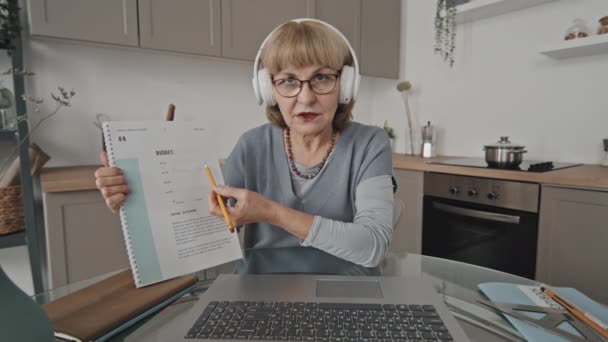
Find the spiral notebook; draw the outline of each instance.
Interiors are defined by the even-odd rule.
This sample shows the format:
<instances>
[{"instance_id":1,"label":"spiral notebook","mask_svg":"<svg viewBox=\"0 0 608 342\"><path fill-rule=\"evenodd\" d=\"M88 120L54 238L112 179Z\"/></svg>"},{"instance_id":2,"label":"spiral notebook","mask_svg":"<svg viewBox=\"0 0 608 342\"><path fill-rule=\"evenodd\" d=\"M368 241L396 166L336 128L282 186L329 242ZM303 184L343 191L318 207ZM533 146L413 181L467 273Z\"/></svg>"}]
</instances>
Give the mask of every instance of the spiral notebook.
<instances>
[{"instance_id":1,"label":"spiral notebook","mask_svg":"<svg viewBox=\"0 0 608 342\"><path fill-rule=\"evenodd\" d=\"M165 121L133 121L129 122L104 122L103 131L110 166L121 168L131 191L120 210L120 217L128 255L136 286L140 287L229 262L241 258L242 254L237 234L231 234L223 220L209 214L207 197L212 190L204 171L205 163L210 166L219 185L224 183L214 146L204 127L193 122Z\"/></svg>"}]
</instances>

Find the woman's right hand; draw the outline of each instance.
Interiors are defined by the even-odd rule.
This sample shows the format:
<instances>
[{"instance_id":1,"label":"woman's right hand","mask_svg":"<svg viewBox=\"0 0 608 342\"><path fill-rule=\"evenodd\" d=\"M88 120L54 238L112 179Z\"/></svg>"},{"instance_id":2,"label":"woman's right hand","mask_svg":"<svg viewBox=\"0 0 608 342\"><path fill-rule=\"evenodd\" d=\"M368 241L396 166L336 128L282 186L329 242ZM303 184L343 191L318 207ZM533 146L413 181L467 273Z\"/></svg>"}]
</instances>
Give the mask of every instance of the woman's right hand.
<instances>
[{"instance_id":1,"label":"woman's right hand","mask_svg":"<svg viewBox=\"0 0 608 342\"><path fill-rule=\"evenodd\" d=\"M125 202L127 195L130 191L125 178L121 169L114 167L109 167L108 157L106 152L101 152L100 159L104 166L96 170L95 175L97 188L99 189L109 209L114 213L118 212L121 205Z\"/></svg>"}]
</instances>

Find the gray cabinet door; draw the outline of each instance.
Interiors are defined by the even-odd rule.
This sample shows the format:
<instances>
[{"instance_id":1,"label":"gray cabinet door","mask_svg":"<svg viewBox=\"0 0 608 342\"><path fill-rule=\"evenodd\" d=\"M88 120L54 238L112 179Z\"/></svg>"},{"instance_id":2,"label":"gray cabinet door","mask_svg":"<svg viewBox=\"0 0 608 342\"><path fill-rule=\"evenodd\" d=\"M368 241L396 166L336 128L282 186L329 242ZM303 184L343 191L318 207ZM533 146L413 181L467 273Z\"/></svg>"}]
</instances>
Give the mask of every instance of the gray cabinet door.
<instances>
[{"instance_id":1,"label":"gray cabinet door","mask_svg":"<svg viewBox=\"0 0 608 342\"><path fill-rule=\"evenodd\" d=\"M130 46L138 46L137 5L137 0L51 0L28 0L31 35L45 36Z\"/></svg>"},{"instance_id":2,"label":"gray cabinet door","mask_svg":"<svg viewBox=\"0 0 608 342\"><path fill-rule=\"evenodd\" d=\"M275 27L284 22L293 19L305 17L312 17L314 13L314 0L222 0L222 57L253 61L263 40Z\"/></svg>"},{"instance_id":3,"label":"gray cabinet door","mask_svg":"<svg viewBox=\"0 0 608 342\"><path fill-rule=\"evenodd\" d=\"M119 215L111 213L108 209L99 191L94 190L52 193L43 193L46 239L47 243L46 248L48 266L49 286L53 288L86 279L113 271L129 267L125 244L120 223Z\"/></svg>"},{"instance_id":4,"label":"gray cabinet door","mask_svg":"<svg viewBox=\"0 0 608 342\"><path fill-rule=\"evenodd\" d=\"M401 21L401 0L363 0L362 5L361 38L361 52L360 56L361 70L361 74L395 79L399 78L399 72Z\"/></svg>"},{"instance_id":5,"label":"gray cabinet door","mask_svg":"<svg viewBox=\"0 0 608 342\"><path fill-rule=\"evenodd\" d=\"M361 33L361 4L362 0L317 0L315 7L315 18L326 22L332 25L342 32L348 40L355 51L357 57L360 57Z\"/></svg>"},{"instance_id":6,"label":"gray cabinet door","mask_svg":"<svg viewBox=\"0 0 608 342\"><path fill-rule=\"evenodd\" d=\"M402 170L394 169L393 171L398 187L395 196L396 201L401 201L401 214L394 229L390 250L397 252L407 252L421 254L422 238L422 223L423 201L423 191L424 173L420 171Z\"/></svg>"},{"instance_id":7,"label":"gray cabinet door","mask_svg":"<svg viewBox=\"0 0 608 342\"><path fill-rule=\"evenodd\" d=\"M592 298L608 304L608 268L607 264L608 256L608 192L563 188L547 186L543 186L541 198L537 266L537 280L556 286L575 287Z\"/></svg>"},{"instance_id":8,"label":"gray cabinet door","mask_svg":"<svg viewBox=\"0 0 608 342\"><path fill-rule=\"evenodd\" d=\"M139 0L140 47L146 48L211 56L221 56L221 31L220 0L180 0L179 4L169 0Z\"/></svg>"}]
</instances>

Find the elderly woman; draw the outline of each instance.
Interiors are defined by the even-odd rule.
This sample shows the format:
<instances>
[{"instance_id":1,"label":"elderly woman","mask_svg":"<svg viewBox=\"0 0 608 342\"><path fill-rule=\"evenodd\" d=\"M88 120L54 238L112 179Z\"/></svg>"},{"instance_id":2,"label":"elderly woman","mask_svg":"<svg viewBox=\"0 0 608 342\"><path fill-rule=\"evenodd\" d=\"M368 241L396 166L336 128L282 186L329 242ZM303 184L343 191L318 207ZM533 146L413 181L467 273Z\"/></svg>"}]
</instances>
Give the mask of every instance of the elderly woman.
<instances>
[{"instance_id":1,"label":"elderly woman","mask_svg":"<svg viewBox=\"0 0 608 342\"><path fill-rule=\"evenodd\" d=\"M314 20L299 20L285 23L273 31L262 45L255 64L254 89L258 98L264 102L269 123L251 130L242 135L224 165L223 170L226 186L218 186L214 191L224 197L234 199L235 205L227 208L233 224L244 227L244 247L249 248L311 246L360 265L370 267L378 265L388 249L392 234L393 189L392 184L392 156L388 137L382 129L364 125L351 121L358 80L356 57L344 36L330 25ZM96 172L97 184L103 195L109 208L116 211L125 200L128 189L119 169L103 167ZM223 217L214 192L209 194L209 209L212 214Z\"/></svg>"}]
</instances>

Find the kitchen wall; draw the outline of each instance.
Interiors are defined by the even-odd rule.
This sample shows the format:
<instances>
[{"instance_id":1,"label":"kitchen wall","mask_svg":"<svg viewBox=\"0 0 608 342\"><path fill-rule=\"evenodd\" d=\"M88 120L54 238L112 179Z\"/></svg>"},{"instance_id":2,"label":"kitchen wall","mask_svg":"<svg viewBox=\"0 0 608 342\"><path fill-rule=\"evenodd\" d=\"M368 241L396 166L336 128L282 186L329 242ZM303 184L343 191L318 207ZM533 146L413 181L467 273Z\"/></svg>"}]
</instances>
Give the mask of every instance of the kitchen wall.
<instances>
[{"instance_id":1,"label":"kitchen wall","mask_svg":"<svg viewBox=\"0 0 608 342\"><path fill-rule=\"evenodd\" d=\"M433 53L434 37L433 21L436 1L422 0L407 0L403 15L407 22L404 32L406 44L401 54L405 64L402 77L411 81L414 87L411 97L412 110L423 124L428 120L440 128L439 147L440 154L483 157L482 145L497 141L499 136L510 136L512 141L526 145L529 152L525 158L593 163L598 163L603 155L601 140L608 137L608 97L606 79L608 75L608 54L561 60L554 60L538 53L544 46L560 39L572 20L579 17L586 20L593 31L597 29L599 18L608 15L608 2L604 0L560 0L515 12L458 26L455 66L451 68ZM392 80L373 79L368 86L370 90L372 122L387 119L395 124L403 138L405 123L404 107ZM398 144L402 151L405 146L402 139Z\"/></svg>"},{"instance_id":2,"label":"kitchen wall","mask_svg":"<svg viewBox=\"0 0 608 342\"><path fill-rule=\"evenodd\" d=\"M52 156L52 165L96 164L101 147L100 132L93 124L96 113L106 113L116 120L163 119L169 102L176 104L176 120L201 120L216 133L218 156L227 156L242 132L266 122L264 111L255 101L251 85L252 63L231 61L124 48L107 47L48 40L33 40L27 43L27 66L39 74L28 82L28 90L37 97L47 96L49 91L60 85L76 91L71 108L64 108L53 119L46 121L33 139ZM48 112L51 103L47 103L42 110ZM367 117L357 116L367 122Z\"/></svg>"},{"instance_id":3,"label":"kitchen wall","mask_svg":"<svg viewBox=\"0 0 608 342\"><path fill-rule=\"evenodd\" d=\"M608 13L605 0L563 0L520 11L459 26L455 66L451 69L433 54L433 36L434 0L403 0L402 57L402 79L407 78L415 85L411 97L412 109L420 123L429 120L440 128L439 154L483 156L482 146L496 140L502 135L511 136L513 141L527 145L530 158L597 163L602 155L600 139L608 137L608 99L605 82L600 75L608 70L608 55L556 61L537 53L547 43L559 40L572 19L580 17L596 23L598 18ZM48 93L58 85L77 90L71 105L43 125L34 138L53 158L50 165L95 164L100 147L100 133L92 123L96 113L105 113L118 120L162 118L169 102L177 104L176 120L204 120L217 134L218 155L227 155L242 132L265 122L264 110L256 105L251 88L252 63L228 61L208 58L50 40L25 41L26 66L38 74L26 84L30 95L48 98ZM397 151L404 151L405 116L401 96L395 89L397 80L363 77L360 95L355 112L356 121L381 125L385 119L398 131ZM41 108L44 114L52 107L49 99Z\"/></svg>"}]
</instances>

